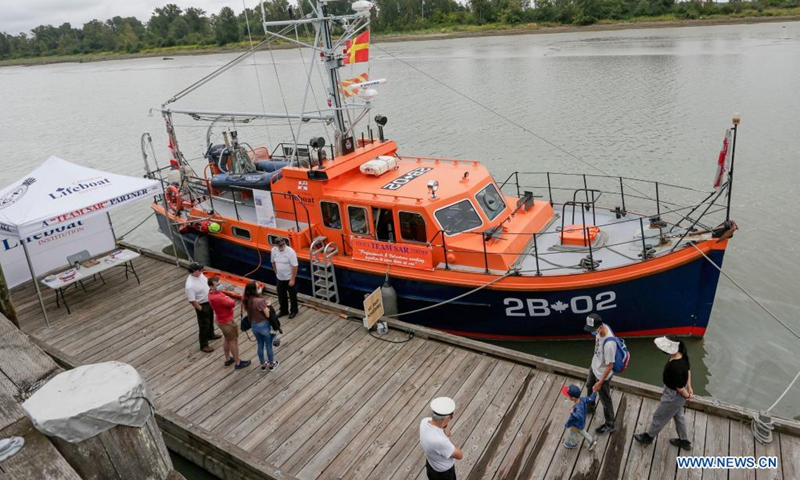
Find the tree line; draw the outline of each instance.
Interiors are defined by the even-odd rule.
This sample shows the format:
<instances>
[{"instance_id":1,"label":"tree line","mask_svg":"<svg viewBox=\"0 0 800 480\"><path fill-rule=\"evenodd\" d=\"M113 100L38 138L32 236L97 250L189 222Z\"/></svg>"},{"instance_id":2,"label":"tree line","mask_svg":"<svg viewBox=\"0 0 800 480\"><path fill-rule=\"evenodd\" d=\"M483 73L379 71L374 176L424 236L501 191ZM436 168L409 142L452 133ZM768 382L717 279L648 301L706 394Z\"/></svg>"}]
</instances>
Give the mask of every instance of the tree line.
<instances>
[{"instance_id":1,"label":"tree line","mask_svg":"<svg viewBox=\"0 0 800 480\"><path fill-rule=\"evenodd\" d=\"M372 30L377 33L396 33L465 25L507 24L512 25L531 23L588 25L603 20L621 21L637 18L669 16L679 19L690 19L719 15L756 15L760 12L800 7L800 0L759 0L748 2L733 0L726 3L715 3L711 0L693 0L682 2L671 0L469 0L463 4L453 0L373 0L377 7L373 14ZM0 59L9 59L63 55L74 55L105 52L132 53L169 47L226 45L247 40L250 34L254 39L262 39L261 12L248 8L237 14L233 9L224 6L218 13L210 15L202 9L191 7L184 10L173 3L155 9L147 23L133 17L116 16L106 21L93 20L77 28L66 22L59 26L41 25L26 33L15 35L0 32ZM299 4L291 4L286 0L275 0L262 3L268 20L286 20L311 11L309 0L300 0ZM351 12L350 1L329 2L328 7L335 14Z\"/></svg>"}]
</instances>

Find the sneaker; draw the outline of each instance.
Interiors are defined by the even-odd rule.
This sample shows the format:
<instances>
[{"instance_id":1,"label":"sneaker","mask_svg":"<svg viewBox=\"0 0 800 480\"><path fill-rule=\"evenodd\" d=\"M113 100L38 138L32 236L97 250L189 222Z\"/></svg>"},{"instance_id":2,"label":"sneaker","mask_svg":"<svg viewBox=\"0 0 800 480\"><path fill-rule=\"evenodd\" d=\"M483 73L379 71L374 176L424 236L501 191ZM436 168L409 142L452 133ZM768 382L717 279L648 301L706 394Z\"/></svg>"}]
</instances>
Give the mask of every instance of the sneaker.
<instances>
[{"instance_id":1,"label":"sneaker","mask_svg":"<svg viewBox=\"0 0 800 480\"><path fill-rule=\"evenodd\" d=\"M233 364L234 363L234 359L230 358L232 359L229 359L224 362L224 366L227 367Z\"/></svg>"},{"instance_id":2,"label":"sneaker","mask_svg":"<svg viewBox=\"0 0 800 480\"><path fill-rule=\"evenodd\" d=\"M240 362L234 366L234 369L237 370L245 368L251 365L251 361L247 360L240 360Z\"/></svg>"},{"instance_id":3,"label":"sneaker","mask_svg":"<svg viewBox=\"0 0 800 480\"><path fill-rule=\"evenodd\" d=\"M271 372L278 368L279 362L277 360L270 364L269 365L269 371Z\"/></svg>"},{"instance_id":4,"label":"sneaker","mask_svg":"<svg viewBox=\"0 0 800 480\"><path fill-rule=\"evenodd\" d=\"M262 372L268 371L267 370L267 364L265 363L261 365L261 368L260 366Z\"/></svg>"},{"instance_id":5,"label":"sneaker","mask_svg":"<svg viewBox=\"0 0 800 480\"><path fill-rule=\"evenodd\" d=\"M207 353L213 352L213 348L209 346L205 346L200 349L200 350Z\"/></svg>"},{"instance_id":6,"label":"sneaker","mask_svg":"<svg viewBox=\"0 0 800 480\"><path fill-rule=\"evenodd\" d=\"M563 445L565 448L569 449L573 449L577 447L577 444L575 443L570 443L569 441L565 441Z\"/></svg>"},{"instance_id":7,"label":"sneaker","mask_svg":"<svg viewBox=\"0 0 800 480\"><path fill-rule=\"evenodd\" d=\"M654 438L646 432L645 432L638 434L634 435L634 439L640 443L647 445L651 444L653 442Z\"/></svg>"},{"instance_id":8,"label":"sneaker","mask_svg":"<svg viewBox=\"0 0 800 480\"><path fill-rule=\"evenodd\" d=\"M597 439L593 439L591 443L589 445L588 449L589 451L593 451L597 444Z\"/></svg>"},{"instance_id":9,"label":"sneaker","mask_svg":"<svg viewBox=\"0 0 800 480\"><path fill-rule=\"evenodd\" d=\"M607 433L611 433L615 431L615 427L612 425L603 424L595 430L598 435Z\"/></svg>"},{"instance_id":10,"label":"sneaker","mask_svg":"<svg viewBox=\"0 0 800 480\"><path fill-rule=\"evenodd\" d=\"M691 450L692 446L691 442L687 440L682 440L678 438L670 438L669 443L680 448L680 449L687 450Z\"/></svg>"}]
</instances>

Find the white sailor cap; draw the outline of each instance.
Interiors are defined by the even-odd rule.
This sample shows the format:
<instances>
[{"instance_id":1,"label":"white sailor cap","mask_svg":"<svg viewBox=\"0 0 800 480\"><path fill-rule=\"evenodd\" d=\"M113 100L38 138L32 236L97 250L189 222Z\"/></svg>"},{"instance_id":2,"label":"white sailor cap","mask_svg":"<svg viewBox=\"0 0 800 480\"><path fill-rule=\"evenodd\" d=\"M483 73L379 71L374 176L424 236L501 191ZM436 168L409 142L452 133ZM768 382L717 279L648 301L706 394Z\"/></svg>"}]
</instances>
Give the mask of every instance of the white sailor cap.
<instances>
[{"instance_id":1,"label":"white sailor cap","mask_svg":"<svg viewBox=\"0 0 800 480\"><path fill-rule=\"evenodd\" d=\"M430 405L431 409L436 415L443 416L453 415L456 406L454 400L448 397L438 397L433 400Z\"/></svg>"}]
</instances>

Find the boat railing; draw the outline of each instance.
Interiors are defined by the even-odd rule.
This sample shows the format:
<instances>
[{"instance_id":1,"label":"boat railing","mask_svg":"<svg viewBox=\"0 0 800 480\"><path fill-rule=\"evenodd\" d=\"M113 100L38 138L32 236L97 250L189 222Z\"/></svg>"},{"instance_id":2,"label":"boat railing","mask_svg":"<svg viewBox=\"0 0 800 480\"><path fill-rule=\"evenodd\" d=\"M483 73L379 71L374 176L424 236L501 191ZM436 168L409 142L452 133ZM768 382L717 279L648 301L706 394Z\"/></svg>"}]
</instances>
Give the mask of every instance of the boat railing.
<instances>
[{"instance_id":1,"label":"boat railing","mask_svg":"<svg viewBox=\"0 0 800 480\"><path fill-rule=\"evenodd\" d=\"M402 160L413 161L418 163L427 162L431 162L435 164L444 163L450 163L454 165L467 164L474 166L480 165L480 161L476 160L453 159L449 158L428 157L412 156L405 156L399 155L396 157Z\"/></svg>"},{"instance_id":2,"label":"boat railing","mask_svg":"<svg viewBox=\"0 0 800 480\"><path fill-rule=\"evenodd\" d=\"M603 244L603 248L611 249L619 255L627 257L631 262L641 262L652 258L656 255L654 246L648 246L648 238L646 234L645 217L639 215L624 219L618 218L611 222L602 224L586 223L586 207L593 209L591 196L589 201L568 201L563 204L561 216L562 222L560 227L548 232L509 232L503 230L503 224L499 224L495 228L484 231L463 232L458 235L481 235L482 251L447 246L448 231L438 230L427 242L436 250L441 251L445 269L451 269L451 254L482 255L484 273L491 273L491 258L502 257L516 259L523 255L529 255L534 258L535 270L530 272L540 276L546 271L561 270L566 268L593 271L599 267L599 261L595 259L595 247L591 240L590 229L598 226L601 230L606 226L635 222L639 231L638 238ZM561 265L551 259L564 252L560 250L542 252L539 247L543 237L562 235L565 227L566 208L581 209L583 223L569 228L574 231L581 230L584 250L573 250L577 252L585 252L588 256L578 264L570 266ZM698 223L695 218L691 227L677 231L664 227L660 232L659 241L678 238L669 254L681 245L690 245L684 241L687 237L710 233L712 229L699 230L695 227ZM494 241L507 237L520 236L531 236L531 242L521 251L490 252L488 247ZM726 207L706 200L698 205L706 207L701 217L724 212ZM664 215L676 214L682 217L687 217L680 210L697 209L696 205L661 211ZM624 246L638 246L631 254L614 249ZM649 224L659 225L660 220L655 217L649 220ZM554 242L548 240L548 244L560 244L560 238ZM551 267L542 267L543 263ZM600 197L595 195L594 200Z\"/></svg>"},{"instance_id":3,"label":"boat railing","mask_svg":"<svg viewBox=\"0 0 800 480\"><path fill-rule=\"evenodd\" d=\"M718 192L711 192L689 187L629 177L594 174L582 174L547 172L526 172L514 171L500 185L501 190L513 187L516 195L520 199L524 191L541 192L540 198L547 198L551 205L562 204L570 200L574 201L577 191L599 190L611 201L618 200L615 210L624 217L629 210L654 217L671 217L665 219L673 225L673 229L681 226L684 222L695 223L695 219L691 218L698 208L712 198L715 202L722 191L726 190L727 184ZM706 195L702 201L697 201L698 195ZM683 208L687 208L690 213L683 215ZM583 194L588 201L588 193Z\"/></svg>"}]
</instances>

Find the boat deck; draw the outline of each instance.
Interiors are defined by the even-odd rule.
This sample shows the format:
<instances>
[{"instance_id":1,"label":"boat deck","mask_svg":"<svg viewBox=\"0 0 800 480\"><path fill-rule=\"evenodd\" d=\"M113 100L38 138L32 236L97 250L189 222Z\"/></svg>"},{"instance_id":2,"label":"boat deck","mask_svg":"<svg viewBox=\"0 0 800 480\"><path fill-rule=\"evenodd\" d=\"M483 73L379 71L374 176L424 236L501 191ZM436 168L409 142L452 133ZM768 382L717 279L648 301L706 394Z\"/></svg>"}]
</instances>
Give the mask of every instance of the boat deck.
<instances>
[{"instance_id":1,"label":"boat deck","mask_svg":"<svg viewBox=\"0 0 800 480\"><path fill-rule=\"evenodd\" d=\"M695 403L707 411L687 410L687 421L694 446L693 455L777 455L778 470L677 470L675 458L680 452L667 441L675 432L671 423L652 446L642 447L631 437L645 427L657 405L656 389L620 378L612 394L617 413L617 432L601 437L596 450L563 448L565 422L569 407L559 392L562 384L583 383L567 374L584 375L586 371L568 366L548 369L561 364L464 339L419 329L413 338L393 329L383 341L368 334L360 324L319 308L306 298L297 318L283 321L282 345L275 350L280 366L275 372L263 373L255 366L239 372L223 367L221 341L214 341L212 355L198 351L196 317L183 296L185 269L146 256L135 261L142 284L125 280L122 272L106 275L106 285L87 284L88 291L68 294L73 314L57 308L50 292L46 292L51 328L45 327L32 284L25 284L11 292L23 329L66 363L91 363L114 360L132 364L148 381L162 425L180 425L181 435L165 429L169 447L175 449L202 444L207 452L193 459L224 478L373 479L425 479L423 456L418 444L418 426L432 397L453 396L458 407L452 424L453 442L463 447L464 459L456 463L458 479L622 478L650 479L717 478L800 479L800 423L792 421L768 446L755 442L747 424L712 412L722 410L706 400ZM255 343L242 334L239 341L243 359L255 359ZM592 430L601 423L602 409L587 419ZM192 459L191 449L181 453Z\"/></svg>"}]
</instances>

